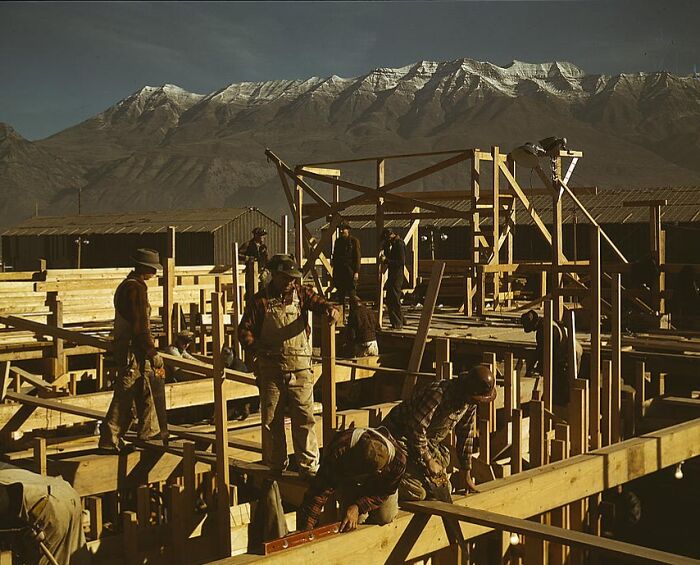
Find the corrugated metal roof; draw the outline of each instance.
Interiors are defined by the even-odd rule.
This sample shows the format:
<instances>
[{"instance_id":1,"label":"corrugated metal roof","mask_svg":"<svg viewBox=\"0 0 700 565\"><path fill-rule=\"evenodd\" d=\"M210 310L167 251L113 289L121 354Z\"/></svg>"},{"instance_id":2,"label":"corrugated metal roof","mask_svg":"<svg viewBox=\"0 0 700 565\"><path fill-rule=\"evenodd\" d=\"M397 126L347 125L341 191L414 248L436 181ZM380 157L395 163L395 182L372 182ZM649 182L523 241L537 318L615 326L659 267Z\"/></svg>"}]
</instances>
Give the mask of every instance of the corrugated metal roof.
<instances>
[{"instance_id":1,"label":"corrugated metal roof","mask_svg":"<svg viewBox=\"0 0 700 565\"><path fill-rule=\"evenodd\" d=\"M230 222L250 212L263 213L255 208L213 208L209 209L184 209L108 214L86 214L71 216L38 216L30 218L15 226L0 232L4 236L15 236L113 234L137 234L165 232L169 226L175 226L177 232L213 232Z\"/></svg>"},{"instance_id":2,"label":"corrugated metal roof","mask_svg":"<svg viewBox=\"0 0 700 565\"><path fill-rule=\"evenodd\" d=\"M625 201L640 200L667 200L668 204L662 207L662 223L683 223L700 222L700 187L658 187L654 188L622 188L600 189L598 195L584 194L578 197L584 206L599 224L620 224L647 223L649 219L649 207L628 207L623 205ZM545 224L552 224L552 197L547 195L538 194L527 197ZM563 195L563 223L573 223L575 215L578 223L586 223L587 219L575 206L569 196ZM468 211L471 207L468 199L436 200L436 204L461 211ZM376 206L372 204L348 207L341 215L376 215ZM430 224L440 227L467 226L469 222L465 219L451 218L453 219L425 220L424 224ZM535 223L518 199L516 206L516 225L531 225ZM390 220L385 222L386 227L405 228L410 225L410 220ZM351 226L355 229L367 228L376 226L376 221L352 221ZM485 225L491 225L492 217L483 215L481 223Z\"/></svg>"}]
</instances>

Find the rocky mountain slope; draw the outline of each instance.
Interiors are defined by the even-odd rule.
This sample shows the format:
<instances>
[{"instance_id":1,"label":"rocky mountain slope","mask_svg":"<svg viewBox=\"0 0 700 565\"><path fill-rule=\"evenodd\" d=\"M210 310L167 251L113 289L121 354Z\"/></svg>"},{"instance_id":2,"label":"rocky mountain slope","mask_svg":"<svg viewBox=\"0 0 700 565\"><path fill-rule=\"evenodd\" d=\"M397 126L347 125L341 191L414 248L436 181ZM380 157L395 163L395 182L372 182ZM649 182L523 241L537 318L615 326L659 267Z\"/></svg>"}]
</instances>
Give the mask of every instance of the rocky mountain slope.
<instances>
[{"instance_id":1,"label":"rocky mountain slope","mask_svg":"<svg viewBox=\"0 0 700 565\"><path fill-rule=\"evenodd\" d=\"M285 205L274 168L265 161L264 147L270 147L289 164L395 153L499 145L505 152L520 143L552 135L567 136L571 147L586 152L572 184L607 186L700 184L700 80L665 73L589 75L571 63L530 64L516 61L506 67L467 59L444 62L422 62L396 69L377 69L357 78L330 77L233 84L207 95L189 93L176 86L146 87L90 119L41 141L26 142L8 127L0 128L0 222L5 225L33 212L35 199L41 210L75 210L77 186L83 188L83 209L95 211L221 206L258 206L276 215ZM363 182L373 182L366 172L347 167L342 175ZM390 179L411 169L393 161L386 173ZM444 176L444 187L458 183L453 174Z\"/></svg>"}]
</instances>

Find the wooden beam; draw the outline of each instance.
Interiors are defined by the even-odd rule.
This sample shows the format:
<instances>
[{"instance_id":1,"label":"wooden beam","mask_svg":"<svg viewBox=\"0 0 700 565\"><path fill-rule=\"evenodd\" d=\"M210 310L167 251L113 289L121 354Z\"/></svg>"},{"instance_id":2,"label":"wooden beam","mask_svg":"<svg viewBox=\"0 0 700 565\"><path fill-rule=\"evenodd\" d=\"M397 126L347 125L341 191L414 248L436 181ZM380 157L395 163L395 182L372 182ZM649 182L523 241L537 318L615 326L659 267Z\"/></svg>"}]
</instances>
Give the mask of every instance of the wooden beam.
<instances>
[{"instance_id":1,"label":"wooden beam","mask_svg":"<svg viewBox=\"0 0 700 565\"><path fill-rule=\"evenodd\" d=\"M327 314L322 315L321 330L322 380L321 388L322 392L323 414L323 440L326 445L330 442L335 433L337 425L336 408L336 347L335 338L336 324L329 318Z\"/></svg>"},{"instance_id":2,"label":"wooden beam","mask_svg":"<svg viewBox=\"0 0 700 565\"><path fill-rule=\"evenodd\" d=\"M581 547L593 552L630 559L636 562L687 565L696 561L686 557L593 535L564 529L506 515L468 507L456 507L448 503L437 501L425 501L421 502L406 502L401 505L407 510L475 524L494 529L512 532L569 546Z\"/></svg>"},{"instance_id":3,"label":"wooden beam","mask_svg":"<svg viewBox=\"0 0 700 565\"><path fill-rule=\"evenodd\" d=\"M595 449L601 446L600 429L600 410L601 402L600 398L601 386L601 262L601 254L600 239L601 231L599 227L593 226L591 231L590 298L590 310L589 314L590 322L590 393L589 430L591 441L591 448Z\"/></svg>"},{"instance_id":4,"label":"wooden beam","mask_svg":"<svg viewBox=\"0 0 700 565\"><path fill-rule=\"evenodd\" d=\"M408 365L409 374L404 382L402 393L402 398L405 399L409 397L416 382L416 377L412 374L419 371L424 353L431 322L438 296L445 265L445 261L436 261L433 265L431 276L422 309L421 316L411 352Z\"/></svg>"}]
</instances>

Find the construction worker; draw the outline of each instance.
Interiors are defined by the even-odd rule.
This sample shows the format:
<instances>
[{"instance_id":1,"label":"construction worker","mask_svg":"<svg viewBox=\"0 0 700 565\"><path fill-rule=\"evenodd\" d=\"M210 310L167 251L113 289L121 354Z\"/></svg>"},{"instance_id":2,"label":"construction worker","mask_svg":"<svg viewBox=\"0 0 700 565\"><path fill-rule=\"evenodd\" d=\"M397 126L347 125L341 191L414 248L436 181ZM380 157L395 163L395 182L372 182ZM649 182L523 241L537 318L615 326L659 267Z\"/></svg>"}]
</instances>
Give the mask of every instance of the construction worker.
<instances>
[{"instance_id":1,"label":"construction worker","mask_svg":"<svg viewBox=\"0 0 700 565\"><path fill-rule=\"evenodd\" d=\"M337 310L311 289L301 285L302 274L290 256L279 254L270 259L271 282L260 290L247 305L238 329L240 345L254 358L254 371L260 391L262 434L263 462L275 471L281 471L288 466L287 447L284 421L286 407L290 410L293 443L298 467L302 475L314 475L318 468L319 453L313 411L313 375L311 369L311 351L307 321L307 311L327 314L335 322L339 316Z\"/></svg>"},{"instance_id":2,"label":"construction worker","mask_svg":"<svg viewBox=\"0 0 700 565\"><path fill-rule=\"evenodd\" d=\"M553 403L559 405L567 405L569 400L569 379L567 329L561 324L554 320L552 336L553 361L552 370L552 395ZM542 373L544 366L544 329L543 322L533 309L521 315L521 323L526 333L536 332L536 349L528 362L525 376L529 377L537 372ZM580 367L583 350L580 344L577 340L575 344L576 366L576 373ZM576 378L578 374L574 374L571 378Z\"/></svg>"},{"instance_id":3,"label":"construction worker","mask_svg":"<svg viewBox=\"0 0 700 565\"><path fill-rule=\"evenodd\" d=\"M402 238L397 235L391 228L385 228L382 234L383 247L381 255L383 261L387 266L388 274L385 286L386 294L386 301L390 322L394 329L402 329L405 321L401 308L401 299L404 280L404 269L406 261L406 253L405 244Z\"/></svg>"},{"instance_id":4,"label":"construction worker","mask_svg":"<svg viewBox=\"0 0 700 565\"><path fill-rule=\"evenodd\" d=\"M339 232L339 236L336 240L333 249L331 263L333 270L333 283L337 291L337 299L340 305L344 306L346 296L352 300L356 295L356 291L359 279L359 275L361 264L361 249L359 240L350 234L350 226L347 222L343 222L338 225Z\"/></svg>"},{"instance_id":5,"label":"construction worker","mask_svg":"<svg viewBox=\"0 0 700 565\"><path fill-rule=\"evenodd\" d=\"M348 352L355 357L378 356L379 352L377 340L377 331L380 330L376 313L372 310L368 308L356 297L350 299L350 313L346 325L346 343Z\"/></svg>"},{"instance_id":6,"label":"construction worker","mask_svg":"<svg viewBox=\"0 0 700 565\"><path fill-rule=\"evenodd\" d=\"M252 232L253 238L245 243L239 251L239 257L242 261L246 262L251 259L257 261L259 270L261 271L267 268L268 260L268 251L266 243L266 239L267 231L261 227L255 227Z\"/></svg>"},{"instance_id":7,"label":"construction worker","mask_svg":"<svg viewBox=\"0 0 700 565\"><path fill-rule=\"evenodd\" d=\"M162 269L158 252L151 249L137 249L132 258L135 265L134 269L118 287L114 296L115 314L113 337L113 355L117 370L113 397L101 429L99 447L102 452L115 454L132 448L123 441L123 436L128 430L132 421L132 409L135 404L139 422L137 430L138 438L144 440L161 438L161 431L152 387L159 384L154 379L164 380L165 376L163 361L156 349L150 326L150 307L146 282ZM168 435L164 429L163 436Z\"/></svg>"},{"instance_id":8,"label":"construction worker","mask_svg":"<svg viewBox=\"0 0 700 565\"><path fill-rule=\"evenodd\" d=\"M44 565L57 562L62 564L81 565L90 563L91 555L87 548L82 526L82 509L80 496L72 486L60 477L44 476L0 461L0 532L4 529L28 529L31 533L31 542L26 537L13 548L21 556L17 563L29 563Z\"/></svg>"},{"instance_id":9,"label":"construction worker","mask_svg":"<svg viewBox=\"0 0 700 565\"><path fill-rule=\"evenodd\" d=\"M386 428L363 428L359 427L338 432L328 446L324 448L324 454L318 474L312 481L298 514L298 530L308 530L314 528L329 497L336 491L340 504L342 519L340 532L354 530L358 524L367 523L382 525L392 522L398 512L398 497L397 490L406 468L406 456Z\"/></svg>"},{"instance_id":10,"label":"construction worker","mask_svg":"<svg viewBox=\"0 0 700 565\"><path fill-rule=\"evenodd\" d=\"M442 442L454 429L456 437L456 451L468 490L477 491L470 473L474 441L473 431L478 403L491 403L496 397L495 379L487 365L477 365L467 372L463 372L456 378L432 382L423 387L414 389L410 397L393 408L382 422L403 449L407 452L408 465L398 490L400 500L423 500L430 497L430 482L447 475L450 461L450 448Z\"/></svg>"},{"instance_id":11,"label":"construction worker","mask_svg":"<svg viewBox=\"0 0 700 565\"><path fill-rule=\"evenodd\" d=\"M182 330L177 335L174 343L165 349L165 353L185 359L190 360L197 360L189 352L189 348L191 347L194 337L193 333L187 330ZM182 373L181 369L171 367L166 371L166 375L168 382L177 382L180 380Z\"/></svg>"}]
</instances>

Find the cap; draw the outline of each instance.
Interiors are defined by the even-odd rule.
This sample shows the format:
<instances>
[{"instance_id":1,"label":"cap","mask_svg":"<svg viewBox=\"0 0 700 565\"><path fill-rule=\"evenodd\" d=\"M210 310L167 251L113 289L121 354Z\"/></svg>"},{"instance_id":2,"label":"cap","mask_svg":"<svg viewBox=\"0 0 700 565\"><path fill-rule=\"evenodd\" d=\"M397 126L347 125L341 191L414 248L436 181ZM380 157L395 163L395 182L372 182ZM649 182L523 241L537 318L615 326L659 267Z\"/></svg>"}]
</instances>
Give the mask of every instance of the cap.
<instances>
[{"instance_id":1,"label":"cap","mask_svg":"<svg viewBox=\"0 0 700 565\"><path fill-rule=\"evenodd\" d=\"M276 254L269 260L267 267L270 272L274 275L275 272L280 272L294 278L302 278L302 273L298 268L296 263L291 256L284 254Z\"/></svg>"},{"instance_id":2,"label":"cap","mask_svg":"<svg viewBox=\"0 0 700 565\"><path fill-rule=\"evenodd\" d=\"M494 400L496 396L496 382L490 368L487 365L481 364L473 367L468 371L463 372L459 374L458 379L460 390L468 396L472 400L476 402L490 402Z\"/></svg>"},{"instance_id":3,"label":"cap","mask_svg":"<svg viewBox=\"0 0 700 565\"><path fill-rule=\"evenodd\" d=\"M191 331L187 330L183 330L179 332L178 332L176 336L176 339L182 340L188 342L189 342L193 341L194 337L194 335Z\"/></svg>"},{"instance_id":4,"label":"cap","mask_svg":"<svg viewBox=\"0 0 700 565\"><path fill-rule=\"evenodd\" d=\"M131 258L136 265L140 265L152 268L156 270L162 270L163 268L161 264L158 251L146 248L140 248L135 251Z\"/></svg>"},{"instance_id":5,"label":"cap","mask_svg":"<svg viewBox=\"0 0 700 565\"><path fill-rule=\"evenodd\" d=\"M350 224L346 221L342 221L338 226L338 230L349 229L347 230L351 229L351 228Z\"/></svg>"},{"instance_id":6,"label":"cap","mask_svg":"<svg viewBox=\"0 0 700 565\"><path fill-rule=\"evenodd\" d=\"M388 228L384 228L382 232L382 239L387 239L390 235L395 233L393 229L386 227Z\"/></svg>"},{"instance_id":7,"label":"cap","mask_svg":"<svg viewBox=\"0 0 700 565\"><path fill-rule=\"evenodd\" d=\"M531 332L536 330L537 324L539 317L537 313L533 309L521 315L521 323L523 327L526 332Z\"/></svg>"},{"instance_id":8,"label":"cap","mask_svg":"<svg viewBox=\"0 0 700 565\"><path fill-rule=\"evenodd\" d=\"M389 451L385 443L379 438L370 433L364 433L355 446L351 448L347 451L347 457L344 462L347 472L351 475L363 475L375 473L384 468L389 461L390 456Z\"/></svg>"},{"instance_id":9,"label":"cap","mask_svg":"<svg viewBox=\"0 0 700 565\"><path fill-rule=\"evenodd\" d=\"M267 235L267 231L263 228L261 227L257 227L252 230L252 233L254 236L258 236Z\"/></svg>"}]
</instances>

